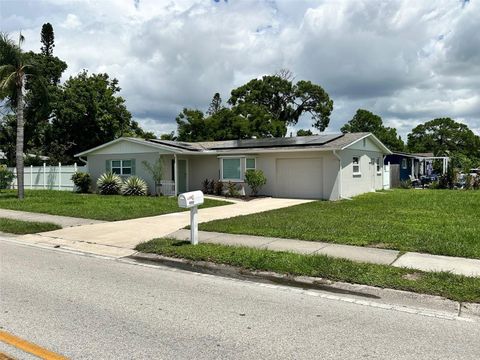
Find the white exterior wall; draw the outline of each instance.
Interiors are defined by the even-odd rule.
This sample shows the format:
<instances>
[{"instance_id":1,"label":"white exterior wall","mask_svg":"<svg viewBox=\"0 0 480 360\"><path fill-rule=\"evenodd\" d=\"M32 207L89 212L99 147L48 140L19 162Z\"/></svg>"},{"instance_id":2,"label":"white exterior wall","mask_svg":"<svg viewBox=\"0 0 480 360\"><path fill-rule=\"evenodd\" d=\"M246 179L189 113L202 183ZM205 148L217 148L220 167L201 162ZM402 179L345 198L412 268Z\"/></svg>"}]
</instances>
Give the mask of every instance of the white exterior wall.
<instances>
[{"instance_id":1,"label":"white exterior wall","mask_svg":"<svg viewBox=\"0 0 480 360\"><path fill-rule=\"evenodd\" d=\"M102 174L106 172L106 160L128 160L135 159L135 175L145 180L148 185L150 193L154 193L155 187L154 181L151 174L147 171L142 163L143 161L147 161L153 165L157 160L160 155L157 153L144 153L140 154L112 154L90 155L88 157L88 171L92 178L92 183L94 190L96 187L96 181ZM164 161L164 176L167 180L171 179L171 161ZM171 155L161 156L165 158L171 158Z\"/></svg>"},{"instance_id":2,"label":"white exterior wall","mask_svg":"<svg viewBox=\"0 0 480 360\"><path fill-rule=\"evenodd\" d=\"M383 153L368 137L365 141L361 140L348 148L338 152L342 160L342 182L341 197L350 197L364 193L383 189ZM353 157L359 156L360 170L360 175L353 174ZM376 164L371 164L370 161L380 157L381 172L377 173L376 168Z\"/></svg>"},{"instance_id":3,"label":"white exterior wall","mask_svg":"<svg viewBox=\"0 0 480 360\"><path fill-rule=\"evenodd\" d=\"M189 156L187 165L188 169L188 191L202 190L204 180L206 179L213 180L211 179L218 180L220 176L219 164L220 165L217 155L196 155L194 156ZM183 158L179 156L178 159Z\"/></svg>"}]
</instances>

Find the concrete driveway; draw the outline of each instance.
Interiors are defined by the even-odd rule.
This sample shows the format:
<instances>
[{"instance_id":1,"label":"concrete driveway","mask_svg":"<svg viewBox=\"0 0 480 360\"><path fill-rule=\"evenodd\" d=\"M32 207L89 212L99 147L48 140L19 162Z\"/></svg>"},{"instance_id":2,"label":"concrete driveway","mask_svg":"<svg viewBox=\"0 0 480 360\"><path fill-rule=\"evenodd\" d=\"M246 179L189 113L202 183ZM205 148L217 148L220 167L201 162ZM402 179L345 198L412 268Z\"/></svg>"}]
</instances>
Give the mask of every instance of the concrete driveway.
<instances>
[{"instance_id":1,"label":"concrete driveway","mask_svg":"<svg viewBox=\"0 0 480 360\"><path fill-rule=\"evenodd\" d=\"M127 256L133 253L133 249L138 243L165 236L188 225L190 220L189 211L181 212L149 217L112 222L85 225L18 237L18 241L49 245L56 245L77 250L118 257ZM219 219L223 219L243 215L247 215L307 203L313 200L270 198L262 198L244 202L236 202L230 205L214 207L199 210L199 222L206 222Z\"/></svg>"}]
</instances>

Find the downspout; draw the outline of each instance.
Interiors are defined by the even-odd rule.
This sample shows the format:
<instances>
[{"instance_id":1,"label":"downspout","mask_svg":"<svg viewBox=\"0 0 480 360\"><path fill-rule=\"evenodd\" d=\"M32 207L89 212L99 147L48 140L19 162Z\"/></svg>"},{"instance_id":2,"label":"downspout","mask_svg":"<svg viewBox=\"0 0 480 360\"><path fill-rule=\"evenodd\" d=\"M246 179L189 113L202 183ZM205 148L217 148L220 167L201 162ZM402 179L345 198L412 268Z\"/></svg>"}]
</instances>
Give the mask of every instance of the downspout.
<instances>
[{"instance_id":1,"label":"downspout","mask_svg":"<svg viewBox=\"0 0 480 360\"><path fill-rule=\"evenodd\" d=\"M88 165L88 161L83 159L82 157L79 157L80 162L81 161L86 165Z\"/></svg>"},{"instance_id":2,"label":"downspout","mask_svg":"<svg viewBox=\"0 0 480 360\"><path fill-rule=\"evenodd\" d=\"M179 195L178 194L178 173L177 169L178 169L177 159L177 155L178 154L174 153L174 178L175 196Z\"/></svg>"},{"instance_id":3,"label":"downspout","mask_svg":"<svg viewBox=\"0 0 480 360\"><path fill-rule=\"evenodd\" d=\"M339 163L339 180L338 185L339 199L343 199L342 192L342 162L341 157L337 154L336 150L333 150L333 155L338 159Z\"/></svg>"}]
</instances>

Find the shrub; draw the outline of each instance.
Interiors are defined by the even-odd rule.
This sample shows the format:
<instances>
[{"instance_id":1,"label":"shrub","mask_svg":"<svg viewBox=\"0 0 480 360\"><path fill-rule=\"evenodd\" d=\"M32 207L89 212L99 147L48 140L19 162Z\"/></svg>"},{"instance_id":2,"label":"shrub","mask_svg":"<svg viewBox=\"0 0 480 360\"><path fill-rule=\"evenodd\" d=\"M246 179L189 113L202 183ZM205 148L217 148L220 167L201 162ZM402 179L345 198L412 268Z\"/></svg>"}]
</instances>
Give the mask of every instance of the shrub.
<instances>
[{"instance_id":1,"label":"shrub","mask_svg":"<svg viewBox=\"0 0 480 360\"><path fill-rule=\"evenodd\" d=\"M229 197L235 197L239 196L239 192L235 183L232 183L230 180L227 184L227 190L226 195Z\"/></svg>"},{"instance_id":2,"label":"shrub","mask_svg":"<svg viewBox=\"0 0 480 360\"><path fill-rule=\"evenodd\" d=\"M142 163L144 167L151 175L156 185L160 185L163 178L164 164L163 160L161 156L159 156L159 157L153 165L147 161L142 161Z\"/></svg>"},{"instance_id":3,"label":"shrub","mask_svg":"<svg viewBox=\"0 0 480 360\"><path fill-rule=\"evenodd\" d=\"M13 172L9 170L8 169L5 165L0 165L0 190L8 188L11 184L15 176Z\"/></svg>"},{"instance_id":4,"label":"shrub","mask_svg":"<svg viewBox=\"0 0 480 360\"><path fill-rule=\"evenodd\" d=\"M404 180L400 181L400 183L399 187L403 189L410 189L412 187L412 183L411 180L407 179L409 180Z\"/></svg>"},{"instance_id":5,"label":"shrub","mask_svg":"<svg viewBox=\"0 0 480 360\"><path fill-rule=\"evenodd\" d=\"M123 195L128 196L143 196L147 195L148 186L144 180L136 176L130 176L125 182L122 186L121 190Z\"/></svg>"},{"instance_id":6,"label":"shrub","mask_svg":"<svg viewBox=\"0 0 480 360\"><path fill-rule=\"evenodd\" d=\"M208 194L210 181L208 180L210 179L205 179L202 184L202 190L204 194Z\"/></svg>"},{"instance_id":7,"label":"shrub","mask_svg":"<svg viewBox=\"0 0 480 360\"><path fill-rule=\"evenodd\" d=\"M101 195L116 195L120 193L121 189L123 183L121 178L118 175L111 172L108 172L103 174L98 178L97 183L98 190Z\"/></svg>"},{"instance_id":8,"label":"shrub","mask_svg":"<svg viewBox=\"0 0 480 360\"><path fill-rule=\"evenodd\" d=\"M223 195L223 191L224 185L222 181L220 180L216 182L215 185L214 193L219 196Z\"/></svg>"},{"instance_id":9,"label":"shrub","mask_svg":"<svg viewBox=\"0 0 480 360\"><path fill-rule=\"evenodd\" d=\"M71 179L76 187L76 192L83 193L88 193L89 191L91 180L91 176L87 173L81 172L77 172L72 175Z\"/></svg>"},{"instance_id":10,"label":"shrub","mask_svg":"<svg viewBox=\"0 0 480 360\"><path fill-rule=\"evenodd\" d=\"M209 184L208 187L208 192L206 193L210 194L214 194L215 185L215 181L216 180L212 179Z\"/></svg>"},{"instance_id":11,"label":"shrub","mask_svg":"<svg viewBox=\"0 0 480 360\"><path fill-rule=\"evenodd\" d=\"M267 180L262 170L247 170L245 176L245 180L251 189L254 196L256 196L261 187L266 184Z\"/></svg>"}]
</instances>

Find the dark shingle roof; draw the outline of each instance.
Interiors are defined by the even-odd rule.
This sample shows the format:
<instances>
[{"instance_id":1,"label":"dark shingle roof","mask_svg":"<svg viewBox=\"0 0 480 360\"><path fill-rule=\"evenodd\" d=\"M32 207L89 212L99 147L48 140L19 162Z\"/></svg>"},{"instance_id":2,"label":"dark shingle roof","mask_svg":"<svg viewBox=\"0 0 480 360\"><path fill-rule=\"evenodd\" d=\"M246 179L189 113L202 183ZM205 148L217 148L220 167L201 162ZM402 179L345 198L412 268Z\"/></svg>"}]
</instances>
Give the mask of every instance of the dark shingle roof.
<instances>
[{"instance_id":1,"label":"dark shingle roof","mask_svg":"<svg viewBox=\"0 0 480 360\"><path fill-rule=\"evenodd\" d=\"M325 134L309 136L259 139L230 140L222 141L187 142L153 139L149 141L190 151L199 152L211 151L220 152L227 152L242 149L266 149L295 148L304 148L306 147L328 149L328 150L341 149L357 140L362 138L370 133L347 133L345 134L337 133L335 134Z\"/></svg>"}]
</instances>

